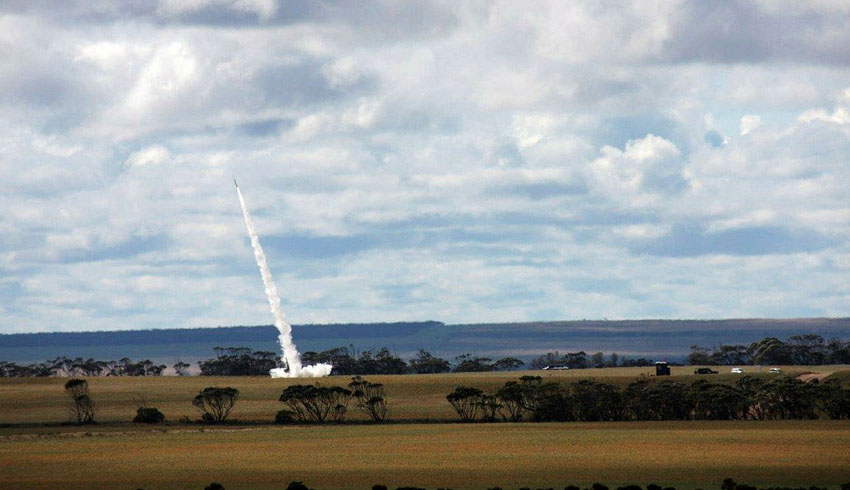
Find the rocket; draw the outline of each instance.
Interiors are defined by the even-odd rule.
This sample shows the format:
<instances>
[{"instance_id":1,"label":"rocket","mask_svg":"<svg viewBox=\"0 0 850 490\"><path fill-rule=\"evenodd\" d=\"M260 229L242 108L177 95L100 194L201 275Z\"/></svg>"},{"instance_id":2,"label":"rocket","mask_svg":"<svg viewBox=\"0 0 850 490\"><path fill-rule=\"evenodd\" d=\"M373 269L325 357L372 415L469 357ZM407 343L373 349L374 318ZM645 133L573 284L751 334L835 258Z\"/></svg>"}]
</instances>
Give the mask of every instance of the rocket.
<instances>
[{"instance_id":1,"label":"rocket","mask_svg":"<svg viewBox=\"0 0 850 490\"><path fill-rule=\"evenodd\" d=\"M238 184L235 178L233 178L235 186L237 187L235 188L238 188Z\"/></svg>"}]
</instances>

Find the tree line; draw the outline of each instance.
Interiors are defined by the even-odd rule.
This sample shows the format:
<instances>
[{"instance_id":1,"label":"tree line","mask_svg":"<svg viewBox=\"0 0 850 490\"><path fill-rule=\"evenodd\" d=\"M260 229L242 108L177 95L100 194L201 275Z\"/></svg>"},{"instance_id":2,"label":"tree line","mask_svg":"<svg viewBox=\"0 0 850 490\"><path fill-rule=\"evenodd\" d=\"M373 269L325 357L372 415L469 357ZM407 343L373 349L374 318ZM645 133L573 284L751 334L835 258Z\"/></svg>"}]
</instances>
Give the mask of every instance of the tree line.
<instances>
[{"instance_id":1,"label":"tree line","mask_svg":"<svg viewBox=\"0 0 850 490\"><path fill-rule=\"evenodd\" d=\"M377 350L366 350L358 352L353 346L335 348L320 352L308 351L302 354L301 358L304 365L326 363L333 365L332 374L345 376L358 375L427 374L454 372L508 371L518 369L524 365L523 361L513 357L507 357L494 360L490 358L474 356L467 354L456 357L454 363L421 349L414 357L406 361L385 347ZM255 351L245 348L216 348L217 358L199 362L201 375L217 376L236 375L266 375L273 367L278 367L275 353Z\"/></svg>"},{"instance_id":2,"label":"tree line","mask_svg":"<svg viewBox=\"0 0 850 490\"><path fill-rule=\"evenodd\" d=\"M90 358L86 359L80 357L72 359L67 357L59 357L44 362L27 365L19 365L12 362L0 361L0 377L64 377L83 376L87 377L108 376L161 376L167 367L166 365L159 365L148 359L135 362L128 358L123 358L117 361L103 361ZM176 371L178 364L185 373L190 364L179 362L175 366Z\"/></svg>"},{"instance_id":3,"label":"tree line","mask_svg":"<svg viewBox=\"0 0 850 490\"><path fill-rule=\"evenodd\" d=\"M333 375L428 374L460 372L511 371L527 367L531 369L557 368L580 369L591 368L652 366L655 360L644 358L631 358L613 353L606 356L602 351L590 354L584 351L561 353L556 350L536 357L527 364L518 358L510 356L497 359L466 354L455 357L453 362L433 355L421 348L413 358L404 360L385 347L375 350L358 351L352 346L334 348L320 352L308 351L303 353L302 360L305 364L328 363L333 365ZM791 335L785 342L772 336L747 345L721 344L712 348L693 345L686 361L691 365L800 365L850 364L850 342L837 339L827 340L816 334ZM135 362L128 358L109 361L80 358L58 357L49 361L27 365L0 361L0 377L99 376L160 376L168 366L157 364L148 359ZM201 375L216 376L265 375L272 369L280 366L278 357L274 352L253 350L246 347L214 347L215 357L197 362ZM179 361L172 366L176 375L187 375L191 366L183 361Z\"/></svg>"},{"instance_id":4,"label":"tree line","mask_svg":"<svg viewBox=\"0 0 850 490\"><path fill-rule=\"evenodd\" d=\"M658 382L643 377L621 389L615 385L593 380L583 380L569 384L546 382L539 376L523 376L517 381L510 381L493 393L486 393L478 388L460 386L445 397L463 422L484 422L529 420L534 422L553 421L567 422L693 420L739 420L816 419L823 416L832 419L850 419L850 389L845 389L834 380L804 382L795 378L786 376L771 378L744 376L732 384L715 383L702 379L689 384L670 380Z\"/></svg>"},{"instance_id":5,"label":"tree line","mask_svg":"<svg viewBox=\"0 0 850 490\"><path fill-rule=\"evenodd\" d=\"M775 337L768 337L748 345L721 345L711 348L693 345L687 361L692 365L811 365L850 364L850 341L843 341L839 339L825 340L822 336L814 334L791 335L785 342Z\"/></svg>"}]
</instances>

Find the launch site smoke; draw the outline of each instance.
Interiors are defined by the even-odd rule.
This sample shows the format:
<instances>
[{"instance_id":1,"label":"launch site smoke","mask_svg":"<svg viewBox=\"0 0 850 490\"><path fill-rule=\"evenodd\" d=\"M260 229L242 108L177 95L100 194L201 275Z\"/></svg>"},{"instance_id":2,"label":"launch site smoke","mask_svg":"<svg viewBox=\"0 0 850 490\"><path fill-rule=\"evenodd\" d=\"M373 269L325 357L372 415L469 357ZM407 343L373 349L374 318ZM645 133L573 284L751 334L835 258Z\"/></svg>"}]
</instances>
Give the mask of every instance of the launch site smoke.
<instances>
[{"instance_id":1,"label":"launch site smoke","mask_svg":"<svg viewBox=\"0 0 850 490\"><path fill-rule=\"evenodd\" d=\"M280 304L280 298L269 268L252 219L238 184L234 178L235 185L256 260L260 272L271 311L274 317L276 327L279 333L278 337L282 352L281 361L285 367L270 370L270 377L277 378L320 377L329 376L333 365L320 363L315 365L302 366L300 356L292 338L292 328L285 320Z\"/></svg>"}]
</instances>

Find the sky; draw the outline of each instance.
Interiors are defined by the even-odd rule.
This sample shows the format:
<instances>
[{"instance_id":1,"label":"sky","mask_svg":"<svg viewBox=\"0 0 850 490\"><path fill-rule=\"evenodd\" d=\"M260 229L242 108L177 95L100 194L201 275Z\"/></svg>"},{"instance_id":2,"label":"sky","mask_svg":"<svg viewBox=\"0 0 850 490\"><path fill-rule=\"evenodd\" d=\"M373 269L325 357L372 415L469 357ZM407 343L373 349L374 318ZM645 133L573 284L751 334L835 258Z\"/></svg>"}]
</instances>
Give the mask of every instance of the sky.
<instances>
[{"instance_id":1,"label":"sky","mask_svg":"<svg viewBox=\"0 0 850 490\"><path fill-rule=\"evenodd\" d=\"M290 323L321 323L434 320L452 323L587 319L792 317L847 316L850 311L850 3L843 1L630 1L626 2L193 0L63 1L13 0L0 6L0 333L245 325L272 323L232 180L237 178L252 213Z\"/></svg>"}]
</instances>

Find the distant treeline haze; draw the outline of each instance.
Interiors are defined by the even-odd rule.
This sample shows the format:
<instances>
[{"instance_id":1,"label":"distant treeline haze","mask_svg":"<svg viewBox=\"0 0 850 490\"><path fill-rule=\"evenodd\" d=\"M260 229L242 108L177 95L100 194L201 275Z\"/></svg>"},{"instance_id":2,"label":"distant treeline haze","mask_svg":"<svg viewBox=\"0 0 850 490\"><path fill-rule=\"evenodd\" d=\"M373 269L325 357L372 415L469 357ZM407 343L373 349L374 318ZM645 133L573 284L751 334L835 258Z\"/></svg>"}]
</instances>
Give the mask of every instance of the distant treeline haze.
<instances>
[{"instance_id":1,"label":"distant treeline haze","mask_svg":"<svg viewBox=\"0 0 850 490\"><path fill-rule=\"evenodd\" d=\"M421 348L412 359L404 360L385 347L377 350L358 351L352 346L335 348L320 352L307 351L302 354L303 364L329 363L334 366L333 375L423 374L462 372L510 371L521 369L567 368L571 369L650 366L655 363L653 359L641 358L632 359L616 353L605 355L602 351L590 354L583 351L562 354L558 351L548 352L526 363L513 356L496 359L465 354L455 357L453 362L433 355ZM850 364L850 342L837 339L827 340L816 334L792 335L784 342L774 337L768 337L748 345L721 345L711 348L693 345L687 362L692 365L811 365ZM127 358L116 361L101 361L93 359L59 357L45 362L27 365L0 361L0 377L95 376L160 376L168 368L148 360L134 362ZM267 375L270 369L280 367L277 353L258 351L243 347L215 347L215 358L197 362L201 375L218 376ZM172 366L175 375L187 375L191 366L187 363L180 361Z\"/></svg>"}]
</instances>

